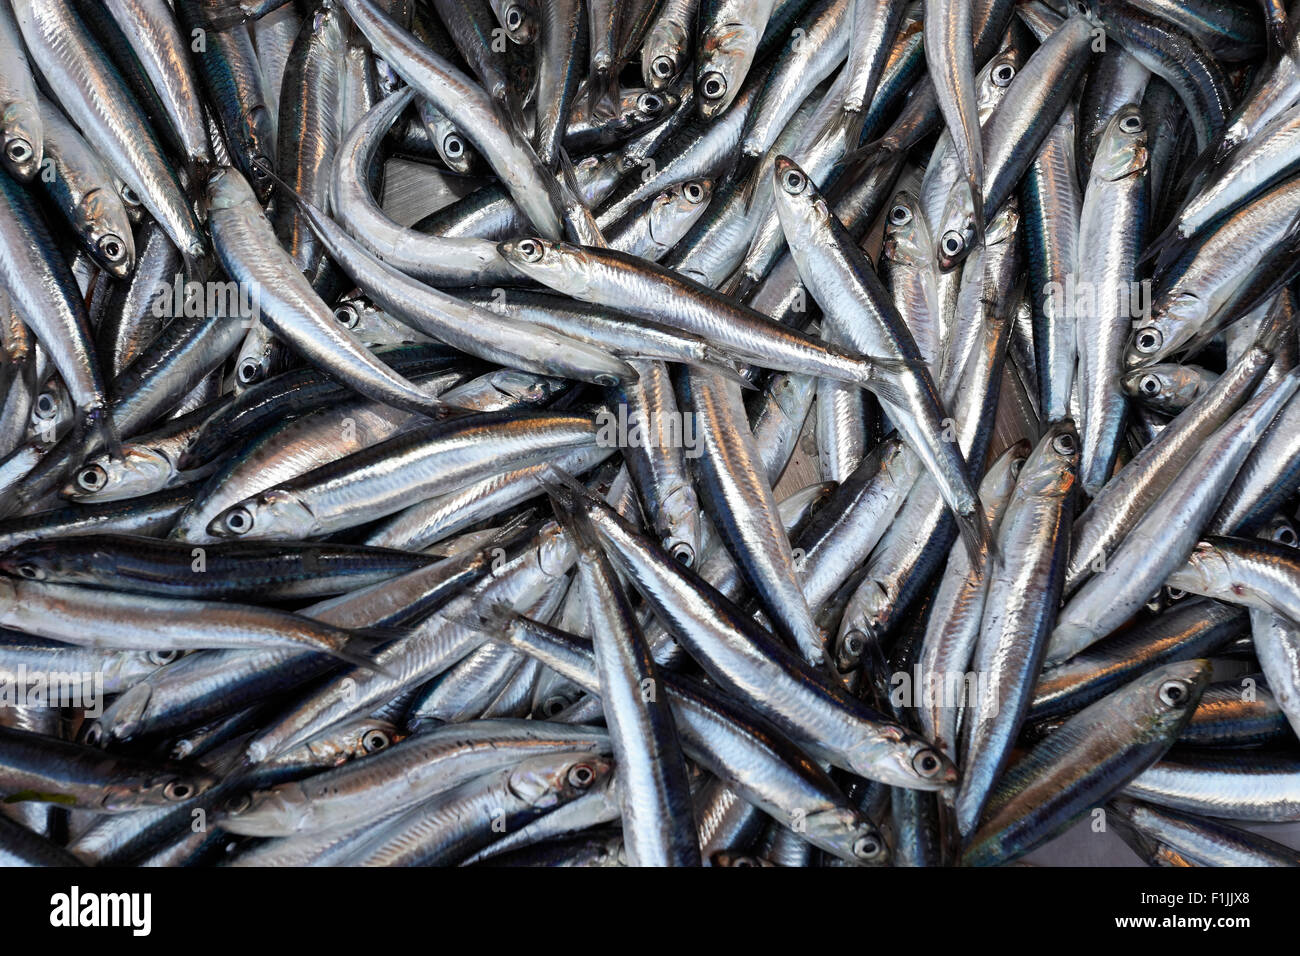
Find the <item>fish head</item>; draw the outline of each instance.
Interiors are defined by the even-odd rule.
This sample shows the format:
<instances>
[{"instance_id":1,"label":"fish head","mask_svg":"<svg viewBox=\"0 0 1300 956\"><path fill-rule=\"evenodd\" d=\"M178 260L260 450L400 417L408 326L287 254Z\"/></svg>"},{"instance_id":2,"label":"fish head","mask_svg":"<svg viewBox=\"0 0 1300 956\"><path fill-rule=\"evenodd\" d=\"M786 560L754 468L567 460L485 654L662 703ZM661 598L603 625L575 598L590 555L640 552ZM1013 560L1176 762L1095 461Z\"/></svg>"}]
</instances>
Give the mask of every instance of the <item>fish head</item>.
<instances>
[{"instance_id":1,"label":"fish head","mask_svg":"<svg viewBox=\"0 0 1300 956\"><path fill-rule=\"evenodd\" d=\"M390 748L393 744L402 740L404 736L394 724L367 716L343 726L340 730L323 735L301 745L301 750L312 755L315 760L340 765L353 759L379 753Z\"/></svg>"},{"instance_id":2,"label":"fish head","mask_svg":"<svg viewBox=\"0 0 1300 956\"><path fill-rule=\"evenodd\" d=\"M1016 493L1036 497L1065 496L1076 486L1081 447L1081 443L1073 421L1066 419L1053 424L1045 433L1019 470L1016 486Z\"/></svg>"},{"instance_id":3,"label":"fish head","mask_svg":"<svg viewBox=\"0 0 1300 956\"><path fill-rule=\"evenodd\" d=\"M218 783L218 779L213 775L198 769L164 766L142 781L138 774L133 774L129 782L115 782L109 785L100 805L101 809L108 812L124 812L146 807L160 807L173 806L193 800L205 793Z\"/></svg>"},{"instance_id":4,"label":"fish head","mask_svg":"<svg viewBox=\"0 0 1300 956\"><path fill-rule=\"evenodd\" d=\"M837 672L842 675L848 675L860 670L868 645L868 640L860 630L852 629L841 633L835 638L833 653L834 666Z\"/></svg>"},{"instance_id":5,"label":"fish head","mask_svg":"<svg viewBox=\"0 0 1300 956\"><path fill-rule=\"evenodd\" d=\"M246 179L238 170L230 166L216 166L209 173L206 185L206 205L209 212L220 212L244 206L256 206L259 216L261 212L261 203Z\"/></svg>"},{"instance_id":6,"label":"fish head","mask_svg":"<svg viewBox=\"0 0 1300 956\"><path fill-rule=\"evenodd\" d=\"M680 241L705 211L712 195L713 181L709 179L697 179L671 186L652 200L648 217L648 228L655 245L662 249L670 249Z\"/></svg>"},{"instance_id":7,"label":"fish head","mask_svg":"<svg viewBox=\"0 0 1300 956\"><path fill-rule=\"evenodd\" d=\"M886 218L884 246L881 255L882 259L908 266L921 267L932 261L932 242L917 196L909 190L901 190L895 196Z\"/></svg>"},{"instance_id":8,"label":"fish head","mask_svg":"<svg viewBox=\"0 0 1300 956\"><path fill-rule=\"evenodd\" d=\"M20 181L29 182L35 177L43 161L43 150L44 140L43 125L38 112L29 104L13 102L7 105L0 116L0 136L3 140L0 158L6 170Z\"/></svg>"},{"instance_id":9,"label":"fish head","mask_svg":"<svg viewBox=\"0 0 1300 956\"><path fill-rule=\"evenodd\" d=\"M665 89L684 69L692 40L684 26L668 17L657 21L650 31L642 48L642 72L644 80L651 90Z\"/></svg>"},{"instance_id":10,"label":"fish head","mask_svg":"<svg viewBox=\"0 0 1300 956\"><path fill-rule=\"evenodd\" d=\"M1091 168L1091 176L1095 181L1114 182L1137 175L1146 169L1149 161L1146 124L1140 105L1128 104L1119 109L1107 125L1101 136Z\"/></svg>"},{"instance_id":11,"label":"fish head","mask_svg":"<svg viewBox=\"0 0 1300 956\"><path fill-rule=\"evenodd\" d=\"M862 813L851 807L835 807L806 815L803 822L805 827L802 834L807 840L817 846L825 848L847 862L859 865L882 866L889 862L890 854L888 845L877 826Z\"/></svg>"},{"instance_id":12,"label":"fish head","mask_svg":"<svg viewBox=\"0 0 1300 956\"><path fill-rule=\"evenodd\" d=\"M300 783L292 782L275 786L268 789L239 794L224 803L217 814L217 821L224 830L241 835L260 837L287 836L308 828L312 820L312 803Z\"/></svg>"},{"instance_id":13,"label":"fish head","mask_svg":"<svg viewBox=\"0 0 1300 956\"><path fill-rule=\"evenodd\" d=\"M806 172L788 156L776 156L772 169L773 188L779 220L791 248L797 249L819 240L829 223L831 215L829 207Z\"/></svg>"},{"instance_id":14,"label":"fish head","mask_svg":"<svg viewBox=\"0 0 1300 956\"><path fill-rule=\"evenodd\" d=\"M140 730L152 697L152 685L147 681L141 681L116 698L98 719L86 722L80 732L80 741L90 747L110 748L114 743L130 740Z\"/></svg>"},{"instance_id":15,"label":"fish head","mask_svg":"<svg viewBox=\"0 0 1300 956\"><path fill-rule=\"evenodd\" d=\"M641 89L624 91L620 96L619 113L621 125L630 132L640 131L649 126L659 123L676 109L680 101L676 94L666 91Z\"/></svg>"},{"instance_id":16,"label":"fish head","mask_svg":"<svg viewBox=\"0 0 1300 956\"><path fill-rule=\"evenodd\" d=\"M56 540L33 539L19 544L0 554L0 572L9 577L32 581L68 580L67 574L76 574L65 549L59 547Z\"/></svg>"},{"instance_id":17,"label":"fish head","mask_svg":"<svg viewBox=\"0 0 1300 956\"><path fill-rule=\"evenodd\" d=\"M51 379L32 400L30 416L30 427L38 432L58 432L64 424L72 419L74 412L71 400L61 382Z\"/></svg>"},{"instance_id":18,"label":"fish head","mask_svg":"<svg viewBox=\"0 0 1300 956\"><path fill-rule=\"evenodd\" d=\"M988 469L979 487L979 494L987 509L991 502L1006 502L1013 492L1020 475L1034 447L1027 439L1021 439L1005 450Z\"/></svg>"},{"instance_id":19,"label":"fish head","mask_svg":"<svg viewBox=\"0 0 1300 956\"><path fill-rule=\"evenodd\" d=\"M706 119L714 119L726 111L734 100L753 61L760 36L751 24L736 22L721 22L712 25L703 32L697 53L696 78L695 85L700 114Z\"/></svg>"},{"instance_id":20,"label":"fish head","mask_svg":"<svg viewBox=\"0 0 1300 956\"><path fill-rule=\"evenodd\" d=\"M208 533L220 539L242 538L259 539L271 538L302 539L318 531L318 522L309 507L293 492L285 489L273 489L234 505L219 515L209 524Z\"/></svg>"},{"instance_id":21,"label":"fish head","mask_svg":"<svg viewBox=\"0 0 1300 956\"><path fill-rule=\"evenodd\" d=\"M533 5L520 2L509 2L501 9L501 21L509 39L516 44L523 45L531 44L536 38L539 30L537 11Z\"/></svg>"},{"instance_id":22,"label":"fish head","mask_svg":"<svg viewBox=\"0 0 1300 956\"><path fill-rule=\"evenodd\" d=\"M861 751L851 751L848 756L853 772L893 785L928 791L943 791L955 787L959 778L958 770L951 760L933 745L896 724L884 724L870 741L864 740Z\"/></svg>"},{"instance_id":23,"label":"fish head","mask_svg":"<svg viewBox=\"0 0 1300 956\"><path fill-rule=\"evenodd\" d=\"M1012 82L1018 74L1023 61L1023 55L1019 49L1014 46L1004 50L985 66L977 78L977 107L982 125L1004 97Z\"/></svg>"},{"instance_id":24,"label":"fish head","mask_svg":"<svg viewBox=\"0 0 1300 956\"><path fill-rule=\"evenodd\" d=\"M1128 396L1155 410L1175 414L1190 405L1203 390L1204 380L1197 370L1177 363L1161 363L1125 372L1121 378L1122 388Z\"/></svg>"},{"instance_id":25,"label":"fish head","mask_svg":"<svg viewBox=\"0 0 1300 956\"><path fill-rule=\"evenodd\" d=\"M161 490L176 473L173 463L164 455L146 446L135 444L123 445L121 457L115 458L107 453L96 455L81 466L61 492L64 497L85 502L106 502L138 497Z\"/></svg>"},{"instance_id":26,"label":"fish head","mask_svg":"<svg viewBox=\"0 0 1300 956\"><path fill-rule=\"evenodd\" d=\"M1169 575L1165 582L1168 587L1181 591L1208 596L1232 593L1231 566L1227 555L1212 541L1202 540L1196 544L1185 563Z\"/></svg>"},{"instance_id":27,"label":"fish head","mask_svg":"<svg viewBox=\"0 0 1300 956\"><path fill-rule=\"evenodd\" d=\"M1161 363L1185 345L1209 319L1206 302L1199 297L1185 292L1174 291L1161 296L1151 314L1133 329L1125 352L1125 366L1130 369Z\"/></svg>"},{"instance_id":28,"label":"fish head","mask_svg":"<svg viewBox=\"0 0 1300 956\"><path fill-rule=\"evenodd\" d=\"M1293 548L1300 546L1300 534L1293 523L1284 516L1279 514L1274 516L1258 534L1266 540L1284 547Z\"/></svg>"},{"instance_id":29,"label":"fish head","mask_svg":"<svg viewBox=\"0 0 1300 956\"><path fill-rule=\"evenodd\" d=\"M948 196L935 240L935 257L942 271L947 272L953 270L975 250L976 240L974 202L969 183L961 178L953 186Z\"/></svg>"},{"instance_id":30,"label":"fish head","mask_svg":"<svg viewBox=\"0 0 1300 956\"><path fill-rule=\"evenodd\" d=\"M130 220L118 194L97 188L90 191L83 197L78 210L78 231L99 265L115 278L126 279L134 269L136 256Z\"/></svg>"},{"instance_id":31,"label":"fish head","mask_svg":"<svg viewBox=\"0 0 1300 956\"><path fill-rule=\"evenodd\" d=\"M516 271L553 289L580 299L587 294L591 286L591 276L594 266L582 247L536 237L525 237L500 243L497 248L501 256Z\"/></svg>"},{"instance_id":32,"label":"fish head","mask_svg":"<svg viewBox=\"0 0 1300 956\"><path fill-rule=\"evenodd\" d=\"M1190 718L1210 680L1213 665L1208 660L1194 659L1172 663L1156 669L1135 680L1118 693L1128 700L1138 716L1133 725L1142 739L1173 739Z\"/></svg>"},{"instance_id":33,"label":"fish head","mask_svg":"<svg viewBox=\"0 0 1300 956\"><path fill-rule=\"evenodd\" d=\"M550 808L597 790L614 770L611 758L595 753L559 753L525 760L508 772L508 785L511 792L528 805L537 808Z\"/></svg>"}]
</instances>

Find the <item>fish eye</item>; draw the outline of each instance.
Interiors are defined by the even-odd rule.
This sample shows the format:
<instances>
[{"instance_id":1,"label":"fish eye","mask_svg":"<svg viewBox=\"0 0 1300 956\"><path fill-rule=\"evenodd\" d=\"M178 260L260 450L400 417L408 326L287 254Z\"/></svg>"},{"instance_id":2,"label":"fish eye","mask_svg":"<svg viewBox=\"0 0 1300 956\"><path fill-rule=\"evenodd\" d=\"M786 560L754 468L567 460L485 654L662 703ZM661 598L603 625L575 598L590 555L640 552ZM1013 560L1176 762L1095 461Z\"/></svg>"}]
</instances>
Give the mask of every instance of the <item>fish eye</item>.
<instances>
[{"instance_id":1,"label":"fish eye","mask_svg":"<svg viewBox=\"0 0 1300 956\"><path fill-rule=\"evenodd\" d=\"M693 548L689 545L683 542L678 542L672 549L672 557L685 567L689 567L693 566L695 558L695 553Z\"/></svg>"},{"instance_id":2,"label":"fish eye","mask_svg":"<svg viewBox=\"0 0 1300 956\"><path fill-rule=\"evenodd\" d=\"M1159 393L1161 385L1158 377L1152 374L1147 374L1142 377L1139 383L1139 388L1144 394L1153 396Z\"/></svg>"},{"instance_id":3,"label":"fish eye","mask_svg":"<svg viewBox=\"0 0 1300 956\"><path fill-rule=\"evenodd\" d=\"M564 711L568 705L568 701L564 697L558 696L553 696L548 698L542 703L541 710L544 715L548 717L553 717Z\"/></svg>"},{"instance_id":4,"label":"fish eye","mask_svg":"<svg viewBox=\"0 0 1300 956\"><path fill-rule=\"evenodd\" d=\"M512 32L516 32L522 27L524 18L518 6L512 6L506 10L506 20L505 25L507 29Z\"/></svg>"},{"instance_id":5,"label":"fish eye","mask_svg":"<svg viewBox=\"0 0 1300 956\"><path fill-rule=\"evenodd\" d=\"M691 182L684 187L683 194L688 201L693 204L698 204L704 200L704 189L699 183Z\"/></svg>"},{"instance_id":6,"label":"fish eye","mask_svg":"<svg viewBox=\"0 0 1300 956\"><path fill-rule=\"evenodd\" d=\"M1129 134L1136 134L1142 132L1144 125L1141 116L1135 113L1133 113L1124 117L1119 123L1119 127L1122 132Z\"/></svg>"},{"instance_id":7,"label":"fish eye","mask_svg":"<svg viewBox=\"0 0 1300 956\"><path fill-rule=\"evenodd\" d=\"M354 329L358 326L360 319L357 309L352 304L344 304L335 310L335 317L345 328Z\"/></svg>"},{"instance_id":8,"label":"fish eye","mask_svg":"<svg viewBox=\"0 0 1300 956\"><path fill-rule=\"evenodd\" d=\"M1052 446L1055 452L1060 455L1067 456L1074 454L1076 447L1076 443L1073 436L1069 434L1062 434L1055 437L1053 441Z\"/></svg>"},{"instance_id":9,"label":"fish eye","mask_svg":"<svg viewBox=\"0 0 1300 956\"><path fill-rule=\"evenodd\" d=\"M700 88L702 94L706 99L715 100L722 98L727 90L727 83L724 77L718 72L710 72L703 77Z\"/></svg>"},{"instance_id":10,"label":"fish eye","mask_svg":"<svg viewBox=\"0 0 1300 956\"><path fill-rule=\"evenodd\" d=\"M253 518L250 512L244 507L235 507L228 512L225 519L225 527L232 533L239 535L247 533L253 526Z\"/></svg>"},{"instance_id":11,"label":"fish eye","mask_svg":"<svg viewBox=\"0 0 1300 956\"><path fill-rule=\"evenodd\" d=\"M1297 535L1294 529L1288 526L1281 526L1274 531L1273 540L1277 543L1289 546L1294 546L1298 540Z\"/></svg>"},{"instance_id":12,"label":"fish eye","mask_svg":"<svg viewBox=\"0 0 1300 956\"><path fill-rule=\"evenodd\" d=\"M853 855L859 859L868 860L879 858L884 848L882 843L875 835L865 834L856 839L852 848Z\"/></svg>"},{"instance_id":13,"label":"fish eye","mask_svg":"<svg viewBox=\"0 0 1300 956\"><path fill-rule=\"evenodd\" d=\"M42 420L49 420L54 418L58 411L58 402L54 395L48 392L42 392L38 396L34 404L35 415Z\"/></svg>"},{"instance_id":14,"label":"fish eye","mask_svg":"<svg viewBox=\"0 0 1300 956\"><path fill-rule=\"evenodd\" d=\"M1144 354L1153 354L1159 350L1163 343L1163 337L1159 330L1152 328L1146 328L1137 333L1135 344L1138 351Z\"/></svg>"},{"instance_id":15,"label":"fish eye","mask_svg":"<svg viewBox=\"0 0 1300 956\"><path fill-rule=\"evenodd\" d=\"M107 259L111 262L118 262L125 256L125 245L119 237L110 234L102 237L97 244L99 250L103 255Z\"/></svg>"},{"instance_id":16,"label":"fish eye","mask_svg":"<svg viewBox=\"0 0 1300 956\"><path fill-rule=\"evenodd\" d=\"M661 79L670 79L674 74L676 67L675 61L672 57L665 55L661 55L654 58L651 65L652 74Z\"/></svg>"},{"instance_id":17,"label":"fish eye","mask_svg":"<svg viewBox=\"0 0 1300 956\"><path fill-rule=\"evenodd\" d=\"M960 254L965 248L965 242L962 236L956 231L948 231L943 237L941 247L944 254L949 257L954 257Z\"/></svg>"},{"instance_id":18,"label":"fish eye","mask_svg":"<svg viewBox=\"0 0 1300 956\"><path fill-rule=\"evenodd\" d=\"M238 815L248 810L252 804L252 797L247 792L233 797L227 801L224 807L224 811L228 814L233 815Z\"/></svg>"},{"instance_id":19,"label":"fish eye","mask_svg":"<svg viewBox=\"0 0 1300 956\"><path fill-rule=\"evenodd\" d=\"M900 203L894 206L890 213L890 224L897 226L904 226L912 221L913 215L910 209L905 205Z\"/></svg>"},{"instance_id":20,"label":"fish eye","mask_svg":"<svg viewBox=\"0 0 1300 956\"><path fill-rule=\"evenodd\" d=\"M620 380L618 377L608 373L602 373L594 376L594 383L606 387L613 387L620 384Z\"/></svg>"},{"instance_id":21,"label":"fish eye","mask_svg":"<svg viewBox=\"0 0 1300 956\"><path fill-rule=\"evenodd\" d=\"M444 152L448 157L453 159L461 157L464 153L465 149L464 143L460 136L456 134L449 134L444 138L443 145Z\"/></svg>"},{"instance_id":22,"label":"fish eye","mask_svg":"<svg viewBox=\"0 0 1300 956\"><path fill-rule=\"evenodd\" d=\"M44 578L44 572L36 566L31 564L24 564L17 567L17 572L20 577L30 580L40 580Z\"/></svg>"},{"instance_id":23,"label":"fish eye","mask_svg":"<svg viewBox=\"0 0 1300 956\"><path fill-rule=\"evenodd\" d=\"M131 206L138 206L141 204L137 195L129 185L122 184L120 191L120 195L124 202Z\"/></svg>"},{"instance_id":24,"label":"fish eye","mask_svg":"<svg viewBox=\"0 0 1300 956\"><path fill-rule=\"evenodd\" d=\"M362 739L362 745L364 750L368 753L374 753L384 749L390 745L391 741L387 733L378 729L372 729L365 734Z\"/></svg>"},{"instance_id":25,"label":"fish eye","mask_svg":"<svg viewBox=\"0 0 1300 956\"><path fill-rule=\"evenodd\" d=\"M663 98L654 93L645 93L639 98L638 105L639 109L648 114L655 114L659 112L663 109L664 103Z\"/></svg>"},{"instance_id":26,"label":"fish eye","mask_svg":"<svg viewBox=\"0 0 1300 956\"><path fill-rule=\"evenodd\" d=\"M172 649L166 650L157 650L149 651L146 656L146 660L150 663L157 666L164 666L173 662L178 659L180 655L179 651Z\"/></svg>"},{"instance_id":27,"label":"fish eye","mask_svg":"<svg viewBox=\"0 0 1300 956\"><path fill-rule=\"evenodd\" d=\"M992 73L992 79L996 86L1001 87L1007 87L1015 77L1016 73L1014 66L1008 63L1004 63L997 66Z\"/></svg>"},{"instance_id":28,"label":"fish eye","mask_svg":"<svg viewBox=\"0 0 1300 956\"><path fill-rule=\"evenodd\" d=\"M88 492L95 492L103 489L109 481L106 471L99 465L90 465L80 470L77 475L77 482L80 488Z\"/></svg>"},{"instance_id":29,"label":"fish eye","mask_svg":"<svg viewBox=\"0 0 1300 956\"><path fill-rule=\"evenodd\" d=\"M183 781L171 781L165 787L163 793L165 798L170 801L182 801L188 799L194 795L195 789L192 785Z\"/></svg>"},{"instance_id":30,"label":"fish eye","mask_svg":"<svg viewBox=\"0 0 1300 956\"><path fill-rule=\"evenodd\" d=\"M534 263L540 261L543 257L544 253L544 249L542 245L539 241L532 239L525 239L518 243L517 248L521 259L526 262Z\"/></svg>"},{"instance_id":31,"label":"fish eye","mask_svg":"<svg viewBox=\"0 0 1300 956\"><path fill-rule=\"evenodd\" d=\"M1091 11L1088 3L1083 0L1079 0L1075 5L1075 9L1077 13L1087 16L1090 15Z\"/></svg>"},{"instance_id":32,"label":"fish eye","mask_svg":"<svg viewBox=\"0 0 1300 956\"><path fill-rule=\"evenodd\" d=\"M6 145L6 154L11 161L16 164L21 164L27 162L33 157L34 153L33 149L30 143L23 139L15 139Z\"/></svg>"},{"instance_id":33,"label":"fish eye","mask_svg":"<svg viewBox=\"0 0 1300 956\"><path fill-rule=\"evenodd\" d=\"M104 737L104 732L102 726L97 722L90 725L85 731L82 739L88 746L97 747L102 744Z\"/></svg>"},{"instance_id":34,"label":"fish eye","mask_svg":"<svg viewBox=\"0 0 1300 956\"><path fill-rule=\"evenodd\" d=\"M585 789L591 785L595 778L595 774L592 768L585 764L578 764L571 768L567 776L568 781L570 785L578 789Z\"/></svg>"},{"instance_id":35,"label":"fish eye","mask_svg":"<svg viewBox=\"0 0 1300 956\"><path fill-rule=\"evenodd\" d=\"M860 631L854 630L848 633L845 637L842 646L845 655L852 659L860 659L866 648L866 640L864 635Z\"/></svg>"},{"instance_id":36,"label":"fish eye","mask_svg":"<svg viewBox=\"0 0 1300 956\"><path fill-rule=\"evenodd\" d=\"M1185 705L1190 698L1190 690L1186 682L1181 680L1169 680L1160 686L1159 695L1160 701L1168 706L1177 708Z\"/></svg>"},{"instance_id":37,"label":"fish eye","mask_svg":"<svg viewBox=\"0 0 1300 956\"><path fill-rule=\"evenodd\" d=\"M807 178L803 173L796 169L790 169L782 176L782 185L784 189L788 194L797 195L803 191L807 184Z\"/></svg>"},{"instance_id":38,"label":"fish eye","mask_svg":"<svg viewBox=\"0 0 1300 956\"><path fill-rule=\"evenodd\" d=\"M1017 479L1027 459L1025 458L1017 458L1010 461L1009 469L1012 477Z\"/></svg>"},{"instance_id":39,"label":"fish eye","mask_svg":"<svg viewBox=\"0 0 1300 956\"><path fill-rule=\"evenodd\" d=\"M1181 600L1187 596L1187 592L1181 589L1171 587L1166 589L1166 596L1170 602Z\"/></svg>"},{"instance_id":40,"label":"fish eye","mask_svg":"<svg viewBox=\"0 0 1300 956\"><path fill-rule=\"evenodd\" d=\"M929 779L937 775L942 768L942 761L937 753L929 748L923 748L914 755L912 762L913 770L924 779Z\"/></svg>"},{"instance_id":41,"label":"fish eye","mask_svg":"<svg viewBox=\"0 0 1300 956\"><path fill-rule=\"evenodd\" d=\"M249 357L240 362L236 374L240 383L246 386L254 384L262 378L263 370L262 363L255 358Z\"/></svg>"}]
</instances>

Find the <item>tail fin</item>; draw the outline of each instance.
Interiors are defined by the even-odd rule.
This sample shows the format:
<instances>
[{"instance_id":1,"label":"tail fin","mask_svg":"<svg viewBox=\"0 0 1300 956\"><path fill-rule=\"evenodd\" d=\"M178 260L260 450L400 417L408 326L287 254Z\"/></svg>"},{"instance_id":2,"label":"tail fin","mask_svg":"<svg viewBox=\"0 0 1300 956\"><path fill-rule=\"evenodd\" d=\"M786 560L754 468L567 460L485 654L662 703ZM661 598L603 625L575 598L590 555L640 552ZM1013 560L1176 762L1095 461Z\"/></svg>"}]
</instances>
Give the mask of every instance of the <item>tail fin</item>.
<instances>
[{"instance_id":1,"label":"tail fin","mask_svg":"<svg viewBox=\"0 0 1300 956\"><path fill-rule=\"evenodd\" d=\"M734 187L745 188L747 181L752 175L761 157L743 151L737 162L728 169L719 179L715 187L714 195L720 195L724 190L728 190Z\"/></svg>"},{"instance_id":2,"label":"tail fin","mask_svg":"<svg viewBox=\"0 0 1300 956\"><path fill-rule=\"evenodd\" d=\"M513 646L515 642L510 637L511 627L515 621L522 619L522 615L506 602L495 600L486 600L475 603L465 614L441 613L443 618L464 628L482 633L493 640Z\"/></svg>"},{"instance_id":3,"label":"tail fin","mask_svg":"<svg viewBox=\"0 0 1300 956\"><path fill-rule=\"evenodd\" d=\"M733 272L716 290L723 295L741 301L757 283L746 273L743 262Z\"/></svg>"},{"instance_id":4,"label":"tail fin","mask_svg":"<svg viewBox=\"0 0 1300 956\"><path fill-rule=\"evenodd\" d=\"M594 70L589 76L587 82L588 112L593 119L597 117L610 117L618 114L617 72L609 68Z\"/></svg>"},{"instance_id":5,"label":"tail fin","mask_svg":"<svg viewBox=\"0 0 1300 956\"><path fill-rule=\"evenodd\" d=\"M757 387L745 376L738 371L730 360L723 355L707 356L703 362L686 363L692 367L718 375L728 381L739 385L742 390L756 391Z\"/></svg>"},{"instance_id":6,"label":"tail fin","mask_svg":"<svg viewBox=\"0 0 1300 956\"><path fill-rule=\"evenodd\" d=\"M342 661L383 675L390 678L399 678L401 675L380 663L375 659L383 647L412 633L410 629L385 627L349 629L347 639L340 647L330 647L320 646L320 650Z\"/></svg>"},{"instance_id":7,"label":"tail fin","mask_svg":"<svg viewBox=\"0 0 1300 956\"><path fill-rule=\"evenodd\" d=\"M554 465L547 469L547 476L539 481L551 501L556 519L577 549L583 553L592 555L604 553L588 517L580 506L581 499L576 497L574 493L563 493L552 478L558 477L565 487L564 492L574 492L567 482L579 483L571 476ZM581 488L584 498L587 489Z\"/></svg>"},{"instance_id":8,"label":"tail fin","mask_svg":"<svg viewBox=\"0 0 1300 956\"><path fill-rule=\"evenodd\" d=\"M1155 259L1159 261L1168 261L1164 254L1167 250L1186 241L1179 230L1178 215L1176 211L1172 220L1165 230L1153 240L1139 258L1138 262L1141 264Z\"/></svg>"},{"instance_id":9,"label":"tail fin","mask_svg":"<svg viewBox=\"0 0 1300 956\"><path fill-rule=\"evenodd\" d=\"M927 368L923 360L909 360L874 358L869 357L864 360L864 371L856 383L872 392L881 401L896 407L906 407L907 397L897 382L898 378L905 373Z\"/></svg>"},{"instance_id":10,"label":"tail fin","mask_svg":"<svg viewBox=\"0 0 1300 956\"><path fill-rule=\"evenodd\" d=\"M103 405L86 409L81 424L81 439L85 453L84 458L102 449L106 449L113 460L120 460L123 456L121 439L110 410Z\"/></svg>"},{"instance_id":11,"label":"tail fin","mask_svg":"<svg viewBox=\"0 0 1300 956\"><path fill-rule=\"evenodd\" d=\"M200 6L200 19L211 29L221 32L246 23L253 18L246 9L242 0L205 0ZM284 0L286 5L293 0Z\"/></svg>"},{"instance_id":12,"label":"tail fin","mask_svg":"<svg viewBox=\"0 0 1300 956\"><path fill-rule=\"evenodd\" d=\"M973 175L967 176L967 185L970 192L976 247L984 245L986 229L984 201L983 178L982 173L978 176Z\"/></svg>"},{"instance_id":13,"label":"tail fin","mask_svg":"<svg viewBox=\"0 0 1300 956\"><path fill-rule=\"evenodd\" d=\"M993 558L995 551L995 543L988 520L977 494L972 512L964 514L954 511L954 516L972 569L982 571L989 559Z\"/></svg>"},{"instance_id":14,"label":"tail fin","mask_svg":"<svg viewBox=\"0 0 1300 956\"><path fill-rule=\"evenodd\" d=\"M749 171L743 183L739 186L741 190L743 207L747 216L752 209L762 183L768 180L773 166L759 158Z\"/></svg>"}]
</instances>

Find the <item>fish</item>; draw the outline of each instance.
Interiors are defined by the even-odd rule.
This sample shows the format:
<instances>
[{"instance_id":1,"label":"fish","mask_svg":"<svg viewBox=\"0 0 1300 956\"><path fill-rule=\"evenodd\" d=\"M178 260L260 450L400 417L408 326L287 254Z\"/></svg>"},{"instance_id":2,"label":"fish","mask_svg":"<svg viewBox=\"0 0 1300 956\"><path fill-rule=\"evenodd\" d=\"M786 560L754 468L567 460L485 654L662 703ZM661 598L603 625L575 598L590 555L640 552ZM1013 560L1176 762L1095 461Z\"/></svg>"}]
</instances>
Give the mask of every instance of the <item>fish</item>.
<instances>
[{"instance_id":1,"label":"fish","mask_svg":"<svg viewBox=\"0 0 1300 956\"><path fill-rule=\"evenodd\" d=\"M681 866L1297 865L1300 849L1279 823L1300 821L1300 356L1294 284L1300 247L1300 40L1279 0L434 0L0 0L0 863L60 867ZM1068 831L1089 813L1096 839L1085 857Z\"/></svg>"}]
</instances>

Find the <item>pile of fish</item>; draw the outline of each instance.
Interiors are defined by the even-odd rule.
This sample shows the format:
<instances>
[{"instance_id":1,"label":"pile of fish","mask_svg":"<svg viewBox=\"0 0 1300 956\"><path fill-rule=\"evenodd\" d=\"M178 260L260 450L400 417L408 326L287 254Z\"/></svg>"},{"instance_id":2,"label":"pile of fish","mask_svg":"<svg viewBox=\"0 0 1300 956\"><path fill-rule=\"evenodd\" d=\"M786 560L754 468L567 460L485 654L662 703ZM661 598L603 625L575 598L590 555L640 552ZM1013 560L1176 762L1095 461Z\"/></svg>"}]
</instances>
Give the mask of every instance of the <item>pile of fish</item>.
<instances>
[{"instance_id":1,"label":"pile of fish","mask_svg":"<svg viewBox=\"0 0 1300 956\"><path fill-rule=\"evenodd\" d=\"M1254 0L0 0L0 863L46 865L448 865L982 866L1015 863L1076 825L1155 866L1300 865L1275 825L1300 821L1300 316L1300 4Z\"/></svg>"}]
</instances>

